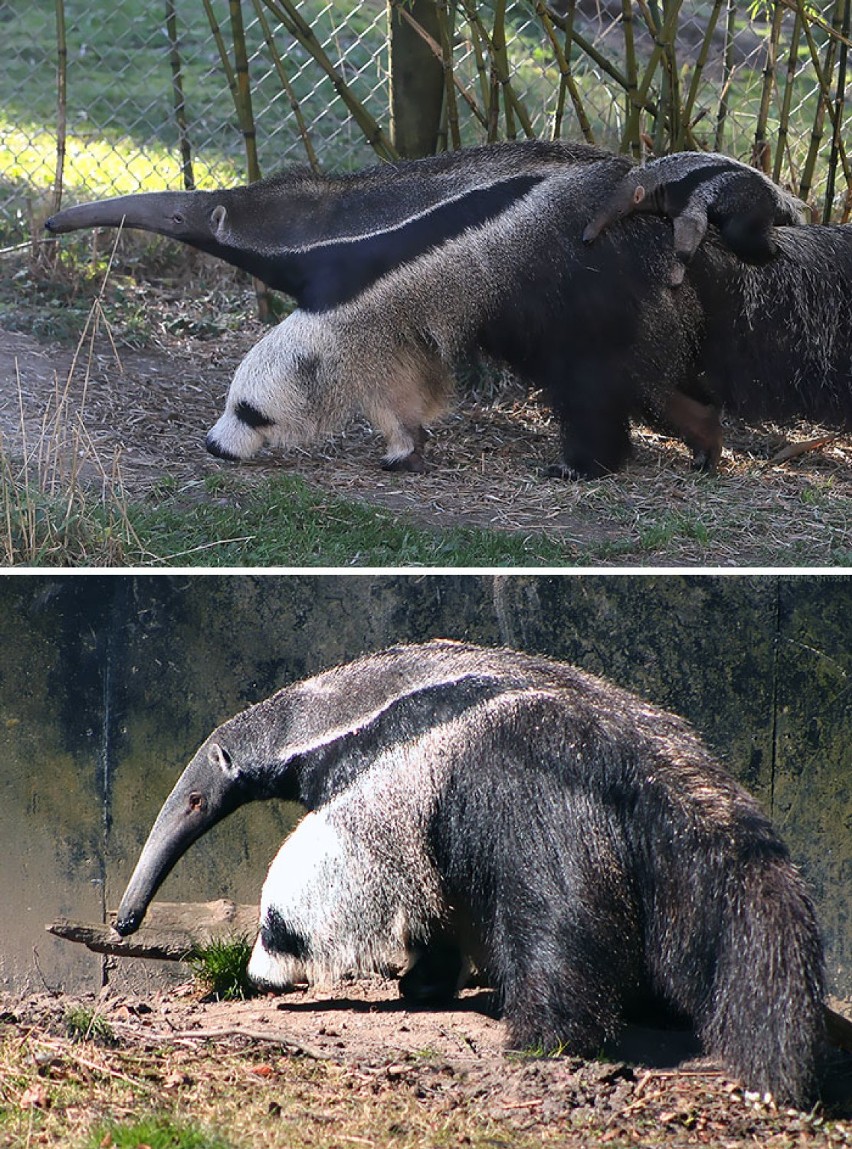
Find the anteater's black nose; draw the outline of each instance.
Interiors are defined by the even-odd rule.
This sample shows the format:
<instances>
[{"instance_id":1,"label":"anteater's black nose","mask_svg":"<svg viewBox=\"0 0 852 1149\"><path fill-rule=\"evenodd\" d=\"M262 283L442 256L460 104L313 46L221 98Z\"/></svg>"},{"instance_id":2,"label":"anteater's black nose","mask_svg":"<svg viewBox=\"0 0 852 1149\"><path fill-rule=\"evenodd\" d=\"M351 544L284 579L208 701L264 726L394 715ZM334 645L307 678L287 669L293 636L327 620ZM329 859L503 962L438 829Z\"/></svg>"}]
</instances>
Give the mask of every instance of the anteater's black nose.
<instances>
[{"instance_id":1,"label":"anteater's black nose","mask_svg":"<svg viewBox=\"0 0 852 1149\"><path fill-rule=\"evenodd\" d=\"M207 451L218 458L229 461L239 462L239 457L229 452L213 436L211 431L206 434L205 444Z\"/></svg>"}]
</instances>

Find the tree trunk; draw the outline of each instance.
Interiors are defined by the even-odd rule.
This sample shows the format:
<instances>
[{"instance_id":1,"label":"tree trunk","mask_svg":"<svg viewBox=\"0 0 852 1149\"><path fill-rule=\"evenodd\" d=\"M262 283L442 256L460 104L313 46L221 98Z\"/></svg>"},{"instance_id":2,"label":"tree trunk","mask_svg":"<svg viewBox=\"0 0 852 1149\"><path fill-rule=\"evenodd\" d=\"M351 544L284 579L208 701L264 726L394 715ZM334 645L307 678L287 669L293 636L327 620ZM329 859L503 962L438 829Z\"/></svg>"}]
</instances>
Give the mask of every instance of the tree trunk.
<instances>
[{"instance_id":1,"label":"tree trunk","mask_svg":"<svg viewBox=\"0 0 852 1149\"><path fill-rule=\"evenodd\" d=\"M402 14L394 0L388 0L389 45L390 49L390 94L391 140L401 157L412 158L433 154L436 149L440 128L444 88L443 64L428 43ZM405 5L406 12L431 38L434 43L440 43L440 28L435 0L412 0Z\"/></svg>"}]
</instances>

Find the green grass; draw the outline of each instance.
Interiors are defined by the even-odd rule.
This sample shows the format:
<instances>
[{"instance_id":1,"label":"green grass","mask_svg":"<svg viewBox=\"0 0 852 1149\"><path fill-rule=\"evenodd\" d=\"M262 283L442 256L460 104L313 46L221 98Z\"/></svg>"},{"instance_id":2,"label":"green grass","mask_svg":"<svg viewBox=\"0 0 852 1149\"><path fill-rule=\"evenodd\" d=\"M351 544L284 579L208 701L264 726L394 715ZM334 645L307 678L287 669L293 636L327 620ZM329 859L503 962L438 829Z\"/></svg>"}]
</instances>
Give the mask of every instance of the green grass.
<instances>
[{"instance_id":1,"label":"green grass","mask_svg":"<svg viewBox=\"0 0 852 1149\"><path fill-rule=\"evenodd\" d=\"M227 476L217 478L215 501L174 491L174 483L163 483L148 504L126 503L118 491L113 498L88 499L75 487L70 500L19 489L4 491L4 499L13 513L11 522L0 522L0 553L3 564L39 567L73 566L336 567L439 567L548 566L595 559L586 551L582 556L542 535L513 535L472 528L428 529L388 511L320 493L299 478L289 476L251 485Z\"/></svg>"},{"instance_id":2,"label":"green grass","mask_svg":"<svg viewBox=\"0 0 852 1149\"><path fill-rule=\"evenodd\" d=\"M214 939L205 945L196 947L189 957L189 963L197 982L202 986L205 992L222 1001L242 1000L252 995L253 986L248 977L247 968L252 949L251 944L245 936L228 940Z\"/></svg>"},{"instance_id":3,"label":"green grass","mask_svg":"<svg viewBox=\"0 0 852 1149\"><path fill-rule=\"evenodd\" d=\"M128 508L131 522L144 548L173 565L238 566L444 566L465 567L563 564L573 558L564 547L542 536L523 537L470 528L436 530L420 527L391 512L322 494L297 477L287 476L249 486L244 481L226 476L217 478L217 500L189 503L180 495L159 501L153 509ZM215 540L199 545L198 539Z\"/></svg>"},{"instance_id":4,"label":"green grass","mask_svg":"<svg viewBox=\"0 0 852 1149\"><path fill-rule=\"evenodd\" d=\"M229 1149L230 1143L217 1134L206 1132L196 1125L174 1120L165 1116L152 1116L124 1123L111 1122L95 1127L84 1143L87 1149L150 1149Z\"/></svg>"},{"instance_id":5,"label":"green grass","mask_svg":"<svg viewBox=\"0 0 852 1149\"><path fill-rule=\"evenodd\" d=\"M63 182L67 202L182 185L171 75L161 7L103 0L87 0L84 24L67 12L67 140ZM55 175L57 113L55 7L53 0L37 0L31 5L15 5L2 22L6 60L0 78L0 241L11 243L27 234L32 216L37 228L48 209ZM230 93L201 3L178 6L182 72L195 181L198 187L227 185L245 180L245 155ZM376 12L368 6L355 11L343 0L328 4L318 2L313 20L318 38L352 50L345 70L348 83L359 99L368 100L377 74L369 59L384 44L381 30L370 28ZM283 150L299 141L295 125L281 127L289 108L258 29L249 27L246 38L252 61L256 125L262 164L267 172L280 165ZM312 62L301 77L295 73L307 54L284 35L277 45L293 72L292 83L315 140L360 138L343 108L328 115L334 89ZM230 42L228 14L219 10L225 41Z\"/></svg>"},{"instance_id":6,"label":"green grass","mask_svg":"<svg viewBox=\"0 0 852 1149\"><path fill-rule=\"evenodd\" d=\"M54 498L7 486L4 496L13 511L11 537L8 522L0 521L0 559L5 565L60 566L298 567L371 568L405 567L460 568L595 566L629 563L650 557L694 562L697 552L718 563L732 539L752 542L765 535L765 550L748 550L748 563L799 565L814 565L812 534L782 552L773 540L781 528L774 514L756 517L739 496L728 510L717 500L677 514L662 506L645 508L625 526L623 537L563 543L541 533L506 532L464 527L431 528L395 511L324 493L295 475L248 480L239 475L221 474L185 484L166 476L144 501L129 502L120 488L95 499L77 484ZM821 561L839 567L852 566L852 551L836 524L837 510L826 503L826 531L831 523L838 541ZM631 502L600 500L600 506L612 522L631 514Z\"/></svg>"},{"instance_id":7,"label":"green grass","mask_svg":"<svg viewBox=\"0 0 852 1149\"><path fill-rule=\"evenodd\" d=\"M74 1041L93 1041L100 1044L111 1045L115 1043L115 1036L113 1030L108 1021L94 1010L84 1005L74 1005L67 1011L64 1021L67 1035Z\"/></svg>"},{"instance_id":8,"label":"green grass","mask_svg":"<svg viewBox=\"0 0 852 1149\"><path fill-rule=\"evenodd\" d=\"M161 7L123 1L87 0L85 25L68 13L68 150L64 182L70 198L95 197L180 184L171 75ZM0 177L7 191L0 194L0 216L17 216L8 235L24 233L27 212L39 212L39 194L47 198L54 179L56 104L55 8L51 0L35 0L33 4L8 6L2 23L6 63L0 77ZM201 3L179 6L179 33L183 81L196 181L200 187L244 179L245 158L232 101ZM353 4L346 0L313 0L302 11L332 58L346 57L342 71L353 92L387 128L388 114L381 88L372 92L385 65L373 57L384 52L384 21L380 4ZM331 166L367 161L371 153L328 80L302 47L280 32L276 43L322 161ZM514 85L540 134L548 133L559 87L558 71L548 41L528 4L509 4ZM265 172L279 166L284 151L297 143L298 133L268 51L249 5L245 13L260 163ZM579 52L574 51L573 70L598 142L618 147L623 121L624 94ZM734 74L729 90L731 110L725 148L738 155L748 155L762 83L762 57ZM807 66L797 83L795 119L787 146L799 167L810 135L815 83ZM721 85L712 67L704 76L698 106L703 112L697 138L711 145ZM460 80L480 101L479 85L472 62L460 60L468 26L460 18L456 66ZM467 143L480 142L483 131L461 102L462 133ZM621 68L624 48L617 34L604 43L604 49ZM702 29L709 9L691 8L682 20ZM226 43L231 39L227 10L221 3L217 9ZM766 37L767 23L757 20L748 26L749 37ZM564 134L577 136L579 129L569 109ZM684 81L692 68L683 55ZM770 119L770 139L778 125Z\"/></svg>"},{"instance_id":9,"label":"green grass","mask_svg":"<svg viewBox=\"0 0 852 1149\"><path fill-rule=\"evenodd\" d=\"M663 516L656 522L639 528L639 547L644 551L658 551L679 540L694 540L705 546L710 542L711 533L706 524L695 514L672 513Z\"/></svg>"}]
</instances>

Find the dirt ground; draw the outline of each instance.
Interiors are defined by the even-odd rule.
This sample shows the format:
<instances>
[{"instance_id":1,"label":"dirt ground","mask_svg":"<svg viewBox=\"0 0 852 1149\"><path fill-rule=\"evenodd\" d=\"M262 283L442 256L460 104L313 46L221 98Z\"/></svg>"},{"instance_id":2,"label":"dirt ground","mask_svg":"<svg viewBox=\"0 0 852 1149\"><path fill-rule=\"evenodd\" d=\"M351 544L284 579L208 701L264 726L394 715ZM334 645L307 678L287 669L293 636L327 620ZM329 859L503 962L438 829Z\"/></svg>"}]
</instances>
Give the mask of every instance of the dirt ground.
<instances>
[{"instance_id":1,"label":"dirt ground","mask_svg":"<svg viewBox=\"0 0 852 1149\"><path fill-rule=\"evenodd\" d=\"M489 993L467 990L452 1010L411 1011L399 999L395 984L377 980L229 1003L202 1000L191 985L138 997L106 993L88 1002L108 1023L115 1041L111 1047L74 1046L64 1036L69 1007L80 1003L55 994L0 1001L0 1045L10 1036L66 1059L66 1073L75 1060L117 1078L163 1081L162 1101L176 1083L188 1087L208 1073L206 1109L215 1113L215 1080L233 1093L235 1073L272 1092L254 1098L267 1117L286 1108L282 1096L298 1066L322 1067L311 1079L311 1110L302 1116L308 1144L327 1143L310 1129L313 1111L325 1114L320 1123L335 1124L335 1096L361 1096L380 1108L384 1099L401 1118L379 1137L375 1125L342 1124L328 1132L329 1144L401 1144L563 1145L612 1144L825 1146L852 1145L852 1058L837 1055L832 1064L825 1103L809 1113L776 1107L770 1099L746 1093L716 1066L699 1056L690 1034L629 1027L621 1044L591 1063L572 1058L530 1058L508 1053L503 1046L503 1024L491 1015ZM238 1144L301 1144L291 1124L285 1137L263 1124L264 1134ZM421 1136L424 1128L444 1131L434 1140ZM46 1098L50 1073L40 1079ZM415 1106L407 1119L403 1102Z\"/></svg>"},{"instance_id":2,"label":"dirt ground","mask_svg":"<svg viewBox=\"0 0 852 1149\"><path fill-rule=\"evenodd\" d=\"M556 427L546 410L513 381L465 394L435 432L428 446L429 473L421 476L389 474L379 468L382 445L377 435L363 425L308 450L263 454L249 463L236 465L215 460L203 450L204 434L219 416L234 366L263 330L253 319L241 329L202 339L158 331L143 351L122 346L121 332L115 332L115 348L103 325L92 345L54 348L25 333L0 331L0 431L7 452L22 441L22 423L30 454L54 426L76 424L78 411L103 469L109 473L116 458L128 500L146 498L163 478L191 498L212 498L203 484L208 476L224 473L254 482L275 474L296 474L320 490L393 511L422 526L474 526L524 534L542 532L583 556L578 561L603 565L824 566L852 560L852 440L849 435L785 463L769 464L766 459L783 441L816 439L825 429L803 424L792 428L750 427L729 419L726 428L726 451L719 479L692 474L684 445L646 428L634 429L635 456L625 472L606 479L574 484L542 477L542 469L558 455Z\"/></svg>"}]
</instances>

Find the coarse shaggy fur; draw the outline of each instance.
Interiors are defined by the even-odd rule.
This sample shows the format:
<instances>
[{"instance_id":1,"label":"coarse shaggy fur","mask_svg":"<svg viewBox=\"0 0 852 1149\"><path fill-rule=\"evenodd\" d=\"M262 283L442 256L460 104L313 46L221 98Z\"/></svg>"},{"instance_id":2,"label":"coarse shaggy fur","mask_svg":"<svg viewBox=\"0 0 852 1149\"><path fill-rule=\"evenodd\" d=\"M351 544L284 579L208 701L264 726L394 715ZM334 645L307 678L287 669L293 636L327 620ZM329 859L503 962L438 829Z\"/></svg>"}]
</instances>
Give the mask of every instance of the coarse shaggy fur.
<instances>
[{"instance_id":1,"label":"coarse shaggy fur","mask_svg":"<svg viewBox=\"0 0 852 1149\"><path fill-rule=\"evenodd\" d=\"M158 885L187 846L214 823L245 801L275 796L300 801L309 812L273 861L262 895L260 926L249 973L263 985L285 987L297 981L392 967L409 955L411 998L450 995L456 975L473 962L495 986L512 1046L594 1055L636 1002L659 998L691 1019L706 1048L752 1089L772 1092L779 1100L804 1102L811 1093L822 1027L823 957L812 904L782 842L750 796L718 764L683 720L589 674L546 658L439 640L381 651L287 688L218 727L189 764L160 812L119 909L117 928L127 934L137 927Z\"/></svg>"},{"instance_id":2,"label":"coarse shaggy fur","mask_svg":"<svg viewBox=\"0 0 852 1149\"><path fill-rule=\"evenodd\" d=\"M713 227L695 255L681 288L671 291L671 221L634 215L586 246L581 239L594 216L632 172L629 160L583 144L525 141L379 167L341 178L289 171L243 188L214 192L148 193L69 208L47 221L54 232L108 224L145 228L190 243L257 275L297 299L303 316L289 321L237 373L222 417L207 436L208 450L224 458L247 459L263 445L306 444L341 427L360 411L386 436L385 466L422 471L425 426L440 417L452 397L452 375L458 360L482 355L504 363L542 393L560 421L561 453L548 472L570 478L599 476L621 468L630 454L630 419L639 419L679 435L693 450L695 465L713 470L721 453L720 407L774 420L804 417L844 429L852 425L852 235L849 228L758 228L757 237L775 258L764 267L750 267L719 242ZM742 255L753 232L726 226L725 211L717 218L702 200L709 220ZM705 163L745 168L724 157L709 157ZM672 156L658 164L693 162Z\"/></svg>"},{"instance_id":3,"label":"coarse shaggy fur","mask_svg":"<svg viewBox=\"0 0 852 1149\"><path fill-rule=\"evenodd\" d=\"M675 287L682 282L686 267L705 237L709 223L715 225L727 246L739 257L749 262L762 263L774 258L778 250L772 235L774 225L796 226L808 221L807 206L754 168L719 153L679 152L650 161L643 167L630 170L600 211L590 221L583 233L583 242L590 243L612 224L636 212L662 214L673 221L675 257L668 281Z\"/></svg>"},{"instance_id":4,"label":"coarse shaggy fur","mask_svg":"<svg viewBox=\"0 0 852 1149\"><path fill-rule=\"evenodd\" d=\"M356 411L365 415L386 437L385 465L422 470L423 425L436 418L451 399L453 366L462 358L481 354L506 364L542 392L559 419L562 452L552 471L567 477L593 477L619 469L630 454L629 423L635 417L678 433L694 451L697 464L713 469L721 451L718 409L776 419L808 417L845 429L852 421L852 228L812 226L774 229L777 258L760 267L742 263L712 235L696 253L682 287L670 289L670 223L654 217L632 217L586 246L581 237L592 205L605 200L627 169L623 160L603 154L599 162L571 166L543 180L496 217L387 274L348 303L318 315L298 312L263 339L263 351L250 352L235 374L223 415L206 437L209 450L225 458L246 459L265 444L286 446L309 441L343 427ZM294 407L305 417L291 419Z\"/></svg>"}]
</instances>

